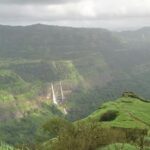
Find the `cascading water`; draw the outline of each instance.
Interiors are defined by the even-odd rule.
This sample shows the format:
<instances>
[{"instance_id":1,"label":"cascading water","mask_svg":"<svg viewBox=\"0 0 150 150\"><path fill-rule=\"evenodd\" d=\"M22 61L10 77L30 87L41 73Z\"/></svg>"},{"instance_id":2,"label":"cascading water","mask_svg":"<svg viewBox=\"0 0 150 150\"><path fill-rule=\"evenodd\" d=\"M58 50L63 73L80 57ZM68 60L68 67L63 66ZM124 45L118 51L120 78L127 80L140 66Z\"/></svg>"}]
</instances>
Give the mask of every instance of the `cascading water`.
<instances>
[{"instance_id":1,"label":"cascading water","mask_svg":"<svg viewBox=\"0 0 150 150\"><path fill-rule=\"evenodd\" d=\"M63 103L65 99L63 91L62 84L60 80L60 88L61 96L61 100ZM68 114L67 110L65 109L67 108L63 108L63 112L66 116Z\"/></svg>"},{"instance_id":2,"label":"cascading water","mask_svg":"<svg viewBox=\"0 0 150 150\"><path fill-rule=\"evenodd\" d=\"M65 98L64 95L62 87L62 84L60 80L60 86L61 98L62 103L63 102Z\"/></svg>"},{"instance_id":3,"label":"cascading water","mask_svg":"<svg viewBox=\"0 0 150 150\"><path fill-rule=\"evenodd\" d=\"M67 115L68 113L65 107L64 109L64 114Z\"/></svg>"},{"instance_id":4,"label":"cascading water","mask_svg":"<svg viewBox=\"0 0 150 150\"><path fill-rule=\"evenodd\" d=\"M56 97L53 84L51 83L52 99L53 103L54 104L58 106L59 109L59 104L57 100L57 97ZM60 84L60 88L61 100L63 102L65 98L64 95L61 81L59 84ZM63 108L63 111L62 111L66 116L68 113L65 107L61 107Z\"/></svg>"},{"instance_id":5,"label":"cascading water","mask_svg":"<svg viewBox=\"0 0 150 150\"><path fill-rule=\"evenodd\" d=\"M52 99L54 104L57 105L58 105L58 104L55 93L54 89L53 84L51 84L52 94Z\"/></svg>"}]
</instances>

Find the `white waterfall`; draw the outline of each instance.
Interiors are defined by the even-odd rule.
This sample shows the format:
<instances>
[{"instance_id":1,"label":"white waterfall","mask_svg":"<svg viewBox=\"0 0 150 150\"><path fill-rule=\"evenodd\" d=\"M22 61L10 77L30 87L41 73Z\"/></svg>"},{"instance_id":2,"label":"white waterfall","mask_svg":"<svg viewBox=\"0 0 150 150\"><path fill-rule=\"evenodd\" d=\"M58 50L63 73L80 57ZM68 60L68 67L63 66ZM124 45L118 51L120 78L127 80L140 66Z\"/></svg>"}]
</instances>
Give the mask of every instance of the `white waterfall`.
<instances>
[{"instance_id":1,"label":"white waterfall","mask_svg":"<svg viewBox=\"0 0 150 150\"><path fill-rule=\"evenodd\" d=\"M60 86L61 98L62 102L63 102L65 98L64 97L63 89L62 88L62 84L60 80Z\"/></svg>"},{"instance_id":2,"label":"white waterfall","mask_svg":"<svg viewBox=\"0 0 150 150\"><path fill-rule=\"evenodd\" d=\"M58 105L58 104L55 93L54 89L53 84L51 84L52 94L52 99L54 104Z\"/></svg>"},{"instance_id":3,"label":"white waterfall","mask_svg":"<svg viewBox=\"0 0 150 150\"><path fill-rule=\"evenodd\" d=\"M64 114L67 115L68 113L65 107L64 109Z\"/></svg>"},{"instance_id":4,"label":"white waterfall","mask_svg":"<svg viewBox=\"0 0 150 150\"><path fill-rule=\"evenodd\" d=\"M56 97L53 84L51 83L52 99L54 105L55 103L55 105L59 106L59 104ZM61 81L60 81L59 85L60 83L60 88L61 100L63 101L65 99L64 95ZM62 111L66 116L68 113L65 107L61 107L62 109ZM49 95L48 96L49 98ZM59 108L59 107L58 106L58 108Z\"/></svg>"}]
</instances>

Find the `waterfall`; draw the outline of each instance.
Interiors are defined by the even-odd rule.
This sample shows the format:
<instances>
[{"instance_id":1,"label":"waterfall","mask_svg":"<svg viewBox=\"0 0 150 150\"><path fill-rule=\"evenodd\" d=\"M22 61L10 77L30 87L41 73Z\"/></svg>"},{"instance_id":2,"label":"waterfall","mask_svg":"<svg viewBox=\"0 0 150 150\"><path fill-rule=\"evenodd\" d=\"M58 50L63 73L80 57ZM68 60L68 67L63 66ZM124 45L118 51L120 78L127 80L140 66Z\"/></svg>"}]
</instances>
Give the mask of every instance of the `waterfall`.
<instances>
[{"instance_id":1,"label":"waterfall","mask_svg":"<svg viewBox=\"0 0 150 150\"><path fill-rule=\"evenodd\" d=\"M64 114L67 115L68 113L65 107L64 109Z\"/></svg>"},{"instance_id":2,"label":"waterfall","mask_svg":"<svg viewBox=\"0 0 150 150\"><path fill-rule=\"evenodd\" d=\"M60 86L61 98L62 102L63 102L65 98L64 99L64 95L61 82L60 80Z\"/></svg>"},{"instance_id":3,"label":"waterfall","mask_svg":"<svg viewBox=\"0 0 150 150\"><path fill-rule=\"evenodd\" d=\"M54 89L53 84L51 84L52 94L52 99L54 104L58 105L58 104L55 93Z\"/></svg>"},{"instance_id":4,"label":"waterfall","mask_svg":"<svg viewBox=\"0 0 150 150\"><path fill-rule=\"evenodd\" d=\"M53 104L57 105L58 107L58 102L56 97L53 84L51 83L52 96ZM59 84L60 84L60 91L61 97L62 103L65 98L64 96L61 80ZM68 113L65 107L63 107L63 112L66 116Z\"/></svg>"}]
</instances>

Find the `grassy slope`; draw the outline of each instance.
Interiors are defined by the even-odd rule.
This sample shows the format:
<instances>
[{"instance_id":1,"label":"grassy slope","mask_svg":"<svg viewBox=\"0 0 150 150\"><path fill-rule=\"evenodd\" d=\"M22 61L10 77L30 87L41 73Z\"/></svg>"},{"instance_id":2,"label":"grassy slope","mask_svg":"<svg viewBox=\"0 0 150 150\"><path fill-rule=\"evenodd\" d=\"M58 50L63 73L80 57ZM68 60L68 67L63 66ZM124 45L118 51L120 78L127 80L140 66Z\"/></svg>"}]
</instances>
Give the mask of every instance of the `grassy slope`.
<instances>
[{"instance_id":1,"label":"grassy slope","mask_svg":"<svg viewBox=\"0 0 150 150\"><path fill-rule=\"evenodd\" d=\"M107 128L113 127L137 129L150 129L150 115L149 117L150 111L150 103L145 101L142 101L139 99L128 97L121 97L115 101L111 101L103 104L100 108L86 118L82 120L86 122L92 121L97 122L103 126L101 127L109 127ZM107 146L106 147L97 149L98 150L108 150L106 149L114 150L118 149L127 150L137 150L137 147L133 145L120 143L121 144L117 143L116 144L112 144ZM114 120L110 121L100 121L101 116L106 112L110 110L117 111L118 111L118 115ZM144 138L148 140L146 140L149 144L149 137ZM149 147L145 147L148 149L149 149Z\"/></svg>"},{"instance_id":2,"label":"grassy slope","mask_svg":"<svg viewBox=\"0 0 150 150\"><path fill-rule=\"evenodd\" d=\"M140 99L133 98L127 97L129 98L123 97L122 97L113 102L112 101L110 102L104 103L100 108L85 119L85 120L92 119L90 120L95 120L99 121L103 113L107 112L109 110L115 110L119 112L118 115L115 120L111 121L100 122L104 125L110 127L108 126L112 126L130 128L149 128L150 122L150 115L149 117L150 111L150 103L139 100Z\"/></svg>"},{"instance_id":3,"label":"grassy slope","mask_svg":"<svg viewBox=\"0 0 150 150\"><path fill-rule=\"evenodd\" d=\"M94 136L98 138L99 136L97 135L100 135L100 139L104 139L104 141L99 140L104 143L99 144L97 148L101 145L101 146L98 150L103 149L101 150L106 150L108 149L113 150L117 149L128 150L134 150L139 149L138 141L133 141L132 136L138 134L137 137L138 138L143 135L135 130L148 129L149 131L150 123L150 115L149 117L150 111L150 102L142 99L135 95L138 98L128 97L122 97L113 102L113 101L105 103L96 111L86 118L82 120L75 122L74 126L76 124L78 129L78 124L79 122L84 124L85 129L86 133L90 130L88 130L88 125L93 122L94 126L93 127L90 136L94 131ZM118 115L114 120L110 121L100 121L100 118L107 112L111 110L116 111L117 111ZM147 142L144 146L149 149L149 136L145 137L144 142ZM87 134L81 133L82 129L80 127L82 126L79 126L80 130L81 131L77 133L82 135L77 138L81 139L80 138L84 139L84 136L87 136ZM73 139L78 137L74 136L71 136L69 133L70 138L73 142L76 139ZM129 131L130 130L131 132L124 135L123 132L128 130ZM96 130L96 134L93 129L96 128L97 124L99 128ZM105 137L106 135L107 141L108 142L105 141ZM86 139L87 141L89 140L90 142L90 139ZM106 145L106 147L102 146Z\"/></svg>"}]
</instances>

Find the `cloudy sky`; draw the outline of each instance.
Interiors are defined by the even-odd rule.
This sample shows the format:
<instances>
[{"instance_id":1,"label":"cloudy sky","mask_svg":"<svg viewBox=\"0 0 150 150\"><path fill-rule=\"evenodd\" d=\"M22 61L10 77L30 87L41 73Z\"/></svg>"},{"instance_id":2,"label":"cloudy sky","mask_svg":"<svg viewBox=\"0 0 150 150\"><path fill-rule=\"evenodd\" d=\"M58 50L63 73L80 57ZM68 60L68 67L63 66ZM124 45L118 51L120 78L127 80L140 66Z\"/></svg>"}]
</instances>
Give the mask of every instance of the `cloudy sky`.
<instances>
[{"instance_id":1,"label":"cloudy sky","mask_svg":"<svg viewBox=\"0 0 150 150\"><path fill-rule=\"evenodd\" d=\"M24 25L38 23L42 23L54 25L72 26L79 27L100 27L112 29L116 30L125 29L130 29L139 28L145 26L150 26L150 0L0 0L0 24L19 25Z\"/></svg>"}]
</instances>

